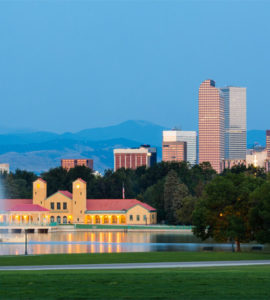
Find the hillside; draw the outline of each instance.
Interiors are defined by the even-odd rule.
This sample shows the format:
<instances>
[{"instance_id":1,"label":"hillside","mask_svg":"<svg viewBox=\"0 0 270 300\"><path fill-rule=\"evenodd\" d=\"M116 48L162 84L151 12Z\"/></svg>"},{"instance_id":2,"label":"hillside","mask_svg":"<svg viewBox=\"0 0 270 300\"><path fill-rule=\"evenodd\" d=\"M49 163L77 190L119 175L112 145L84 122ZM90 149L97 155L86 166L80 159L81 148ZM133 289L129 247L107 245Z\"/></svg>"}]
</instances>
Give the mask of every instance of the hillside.
<instances>
[{"instance_id":1,"label":"hillside","mask_svg":"<svg viewBox=\"0 0 270 300\"><path fill-rule=\"evenodd\" d=\"M120 147L136 147L142 144L148 144L158 147L158 159L161 160L161 153L162 131L167 128L145 121L127 121L117 125L99 128L86 129L75 133L66 133L60 134L49 132L32 132L28 131L0 134L0 163L9 163L12 171L17 168L32 171L39 173L60 165L60 160L66 158L90 158L94 159L94 168L101 172L109 168L113 168L113 149ZM250 130L247 134L247 143L249 149L256 143L265 145L265 130Z\"/></svg>"}]
</instances>

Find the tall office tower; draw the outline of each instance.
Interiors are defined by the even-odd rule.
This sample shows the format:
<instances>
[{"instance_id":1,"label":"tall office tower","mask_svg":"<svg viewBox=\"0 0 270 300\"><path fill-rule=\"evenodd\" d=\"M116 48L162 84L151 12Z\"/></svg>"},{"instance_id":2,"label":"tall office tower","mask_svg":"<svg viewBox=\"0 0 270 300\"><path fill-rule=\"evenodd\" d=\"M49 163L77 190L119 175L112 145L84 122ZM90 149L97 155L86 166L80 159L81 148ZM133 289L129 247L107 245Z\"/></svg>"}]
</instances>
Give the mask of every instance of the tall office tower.
<instances>
[{"instance_id":1,"label":"tall office tower","mask_svg":"<svg viewBox=\"0 0 270 300\"><path fill-rule=\"evenodd\" d=\"M246 88L240 87L226 87L224 88L220 88L220 91L223 93L224 99L225 129L225 160L241 160L246 159Z\"/></svg>"},{"instance_id":2,"label":"tall office tower","mask_svg":"<svg viewBox=\"0 0 270 300\"><path fill-rule=\"evenodd\" d=\"M222 171L223 167L222 168L224 157L224 99L222 93L219 89L215 87L215 82L212 80L206 80L200 85L199 92L199 163L206 162L210 162L212 167L219 173Z\"/></svg>"},{"instance_id":3,"label":"tall office tower","mask_svg":"<svg viewBox=\"0 0 270 300\"><path fill-rule=\"evenodd\" d=\"M119 168L132 169L136 169L137 167L144 166L149 167L156 163L157 159L157 155L156 148L150 147L150 145L141 145L140 148L117 149L114 149L114 169L115 171L119 169Z\"/></svg>"},{"instance_id":4,"label":"tall office tower","mask_svg":"<svg viewBox=\"0 0 270 300\"><path fill-rule=\"evenodd\" d=\"M162 156L162 160L165 161L180 160L184 160L188 161L191 165L195 165L197 161L197 135L196 131L168 130L170 131L163 131L163 139ZM186 154L184 153L183 149L183 142L187 143L186 144ZM172 154L174 150L175 154ZM178 158L174 158L174 156L177 157ZM175 150L171 149L175 148Z\"/></svg>"},{"instance_id":5,"label":"tall office tower","mask_svg":"<svg viewBox=\"0 0 270 300\"><path fill-rule=\"evenodd\" d=\"M270 130L266 130L266 146L267 154L267 158L270 159Z\"/></svg>"},{"instance_id":6,"label":"tall office tower","mask_svg":"<svg viewBox=\"0 0 270 300\"><path fill-rule=\"evenodd\" d=\"M71 170L69 169L74 168L77 166L85 166L93 170L93 160L91 159L62 159L61 162L62 169L63 168L67 170Z\"/></svg>"}]
</instances>

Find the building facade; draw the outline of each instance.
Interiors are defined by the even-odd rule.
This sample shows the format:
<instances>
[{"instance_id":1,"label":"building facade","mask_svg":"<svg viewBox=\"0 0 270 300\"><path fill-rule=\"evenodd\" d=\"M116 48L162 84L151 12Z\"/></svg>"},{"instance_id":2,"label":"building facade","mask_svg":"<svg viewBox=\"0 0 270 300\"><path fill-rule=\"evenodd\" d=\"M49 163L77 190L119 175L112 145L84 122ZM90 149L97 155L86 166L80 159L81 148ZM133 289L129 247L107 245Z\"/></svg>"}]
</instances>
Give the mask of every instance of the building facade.
<instances>
[{"instance_id":1,"label":"building facade","mask_svg":"<svg viewBox=\"0 0 270 300\"><path fill-rule=\"evenodd\" d=\"M187 161L187 143L185 142L175 142L171 141L165 142L163 140L162 147L162 161L169 162L175 161L176 162Z\"/></svg>"},{"instance_id":2,"label":"building facade","mask_svg":"<svg viewBox=\"0 0 270 300\"><path fill-rule=\"evenodd\" d=\"M151 147L148 145L143 145L139 148L118 149L114 149L114 169L115 171L121 168L129 169L135 169L141 166L144 166L149 167L155 164L157 160L157 153L156 148Z\"/></svg>"},{"instance_id":3,"label":"building facade","mask_svg":"<svg viewBox=\"0 0 270 300\"><path fill-rule=\"evenodd\" d=\"M219 173L223 170L223 162L225 153L224 148L225 141L224 130L224 98L220 89L216 88L214 80L206 80L200 85L199 92L199 163L206 162L210 162L211 166Z\"/></svg>"},{"instance_id":4,"label":"building facade","mask_svg":"<svg viewBox=\"0 0 270 300\"><path fill-rule=\"evenodd\" d=\"M246 88L240 87L228 87L220 88L221 93L223 94L224 100L225 131L225 160L246 160Z\"/></svg>"},{"instance_id":5,"label":"building facade","mask_svg":"<svg viewBox=\"0 0 270 300\"><path fill-rule=\"evenodd\" d=\"M34 223L43 224L50 224L54 223L63 224L112 224L117 225L121 224L134 225L141 225L156 224L157 220L157 216L156 209L147 204L135 199L87 199L86 192L86 182L81 179L75 180L72 185L72 192L60 190L47 198L47 183L41 179L37 179L33 184L33 199L0 199L0 223L17 224L30 224Z\"/></svg>"},{"instance_id":6,"label":"building facade","mask_svg":"<svg viewBox=\"0 0 270 300\"><path fill-rule=\"evenodd\" d=\"M62 168L63 168L69 171L71 168L75 168L77 166L84 166L89 168L93 170L93 160L91 159L63 159L62 158L61 163Z\"/></svg>"},{"instance_id":7,"label":"building facade","mask_svg":"<svg viewBox=\"0 0 270 300\"><path fill-rule=\"evenodd\" d=\"M257 151L253 149L249 149L247 150L246 159L246 165L247 167L252 165L255 167L259 167L263 168L265 167L265 163L267 159L267 151L266 149L261 151Z\"/></svg>"},{"instance_id":8,"label":"building facade","mask_svg":"<svg viewBox=\"0 0 270 300\"><path fill-rule=\"evenodd\" d=\"M267 157L268 158L270 159L270 130L266 130L266 143Z\"/></svg>"},{"instance_id":9,"label":"building facade","mask_svg":"<svg viewBox=\"0 0 270 300\"><path fill-rule=\"evenodd\" d=\"M167 131L163 131L163 135L162 158L163 161L172 161L176 160L181 161L188 161L191 165L195 165L197 162L197 131L169 130Z\"/></svg>"},{"instance_id":10,"label":"building facade","mask_svg":"<svg viewBox=\"0 0 270 300\"><path fill-rule=\"evenodd\" d=\"M0 173L6 173L4 172L9 173L10 171L10 167L8 163L3 163L1 164L0 165Z\"/></svg>"}]
</instances>

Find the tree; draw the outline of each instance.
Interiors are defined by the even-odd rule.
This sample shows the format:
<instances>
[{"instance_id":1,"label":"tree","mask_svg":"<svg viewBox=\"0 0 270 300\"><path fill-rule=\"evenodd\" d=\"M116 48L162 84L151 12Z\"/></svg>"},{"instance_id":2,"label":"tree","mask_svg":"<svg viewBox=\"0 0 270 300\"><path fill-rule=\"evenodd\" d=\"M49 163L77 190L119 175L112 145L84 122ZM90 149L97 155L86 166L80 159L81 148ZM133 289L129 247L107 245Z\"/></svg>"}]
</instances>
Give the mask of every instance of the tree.
<instances>
[{"instance_id":1,"label":"tree","mask_svg":"<svg viewBox=\"0 0 270 300\"><path fill-rule=\"evenodd\" d=\"M252 208L250 212L250 224L252 228L254 233L254 237L258 242L263 243L270 243L270 182L268 181L263 184L263 185L259 187L252 193L251 198Z\"/></svg>"},{"instance_id":2,"label":"tree","mask_svg":"<svg viewBox=\"0 0 270 300\"><path fill-rule=\"evenodd\" d=\"M191 225L192 223L192 215L195 208L195 205L197 201L197 198L193 196L189 195L182 199L182 204L181 208L176 211L177 217L179 223L187 225Z\"/></svg>"},{"instance_id":3,"label":"tree","mask_svg":"<svg viewBox=\"0 0 270 300\"><path fill-rule=\"evenodd\" d=\"M249 221L249 213L251 208L249 199L251 194L262 182L261 178L241 173L237 174L228 173L226 175L217 177L210 183L206 187L202 197L197 204L193 214L193 231L196 236L204 240L211 237L218 241L235 240L237 247L237 251L240 251L240 243L250 241L253 239L252 230Z\"/></svg>"},{"instance_id":4,"label":"tree","mask_svg":"<svg viewBox=\"0 0 270 300\"><path fill-rule=\"evenodd\" d=\"M147 189L143 195L139 195L138 198L139 199L157 209L157 217L159 222L164 220L165 219L164 208L164 180L159 180L157 183L147 188Z\"/></svg>"},{"instance_id":5,"label":"tree","mask_svg":"<svg viewBox=\"0 0 270 300\"><path fill-rule=\"evenodd\" d=\"M182 206L182 202L183 198L187 196L189 192L187 186L179 181L177 174L174 170L171 170L166 177L164 187L164 209L165 217L166 221L170 224L176 224L178 223L177 212Z\"/></svg>"}]
</instances>

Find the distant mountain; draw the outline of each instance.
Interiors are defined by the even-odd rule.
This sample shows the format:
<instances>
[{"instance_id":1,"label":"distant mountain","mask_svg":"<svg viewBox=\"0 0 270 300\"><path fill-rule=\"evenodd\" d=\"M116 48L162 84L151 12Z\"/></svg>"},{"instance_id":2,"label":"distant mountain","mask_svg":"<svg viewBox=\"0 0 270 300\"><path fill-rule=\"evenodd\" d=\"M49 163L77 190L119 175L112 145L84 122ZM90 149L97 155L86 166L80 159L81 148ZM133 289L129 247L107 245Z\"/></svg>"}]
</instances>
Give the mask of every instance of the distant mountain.
<instances>
[{"instance_id":1,"label":"distant mountain","mask_svg":"<svg viewBox=\"0 0 270 300\"><path fill-rule=\"evenodd\" d=\"M25 131L6 134L0 134L0 163L10 163L11 170L20 169L24 169L40 173L49 169L60 165L60 160L66 158L90 158L94 159L94 168L101 172L109 168L113 168L113 149L116 148L138 147L142 144L150 144L151 146L158 147L158 159L161 159L162 130L169 129L146 121L127 121L117 125L83 130L76 133L66 133L60 134L49 132L30 132ZM265 146L265 130L251 130L247 132L247 144L249 149L256 143Z\"/></svg>"},{"instance_id":2,"label":"distant mountain","mask_svg":"<svg viewBox=\"0 0 270 300\"><path fill-rule=\"evenodd\" d=\"M90 158L94 159L94 168L99 171L104 171L104 169L113 168L113 149L121 147L125 148L130 147L137 147L145 143L159 147L161 144L163 127L144 121L128 121L118 125L100 128L88 129L75 133L69 133L59 134L48 132L32 132L26 133L4 134L0 135L0 162L5 162L10 164L11 170L15 170L16 168L34 171L39 173L60 165L60 160L64 158ZM159 151L159 159L162 152Z\"/></svg>"}]
</instances>

